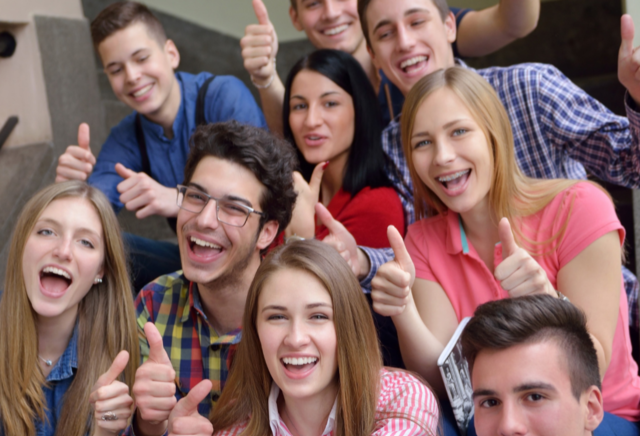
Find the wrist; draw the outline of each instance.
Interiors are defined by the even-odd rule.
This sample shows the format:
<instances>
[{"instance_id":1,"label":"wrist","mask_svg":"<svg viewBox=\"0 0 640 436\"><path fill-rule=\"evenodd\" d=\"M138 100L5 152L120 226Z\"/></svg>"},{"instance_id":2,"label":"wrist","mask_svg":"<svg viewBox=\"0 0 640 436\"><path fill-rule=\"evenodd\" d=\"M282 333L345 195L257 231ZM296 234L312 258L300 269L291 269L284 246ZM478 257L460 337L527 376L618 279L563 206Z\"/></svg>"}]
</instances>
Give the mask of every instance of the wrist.
<instances>
[{"instance_id":1,"label":"wrist","mask_svg":"<svg viewBox=\"0 0 640 436\"><path fill-rule=\"evenodd\" d=\"M151 423L146 421L141 418L139 410L137 408L131 423L134 435L135 436L161 436L165 434L167 430L168 426L168 420L165 420L158 423Z\"/></svg>"},{"instance_id":2,"label":"wrist","mask_svg":"<svg viewBox=\"0 0 640 436\"><path fill-rule=\"evenodd\" d=\"M250 79L254 86L258 89L268 89L272 84L274 80L277 73L276 72L276 62L274 57L273 62L273 69L271 74L268 79L265 80L260 82L257 82L253 75L250 75Z\"/></svg>"},{"instance_id":3,"label":"wrist","mask_svg":"<svg viewBox=\"0 0 640 436\"><path fill-rule=\"evenodd\" d=\"M357 277L360 282L369 274L371 267L368 255L361 249L357 246L357 255L359 266L359 271Z\"/></svg>"}]
</instances>

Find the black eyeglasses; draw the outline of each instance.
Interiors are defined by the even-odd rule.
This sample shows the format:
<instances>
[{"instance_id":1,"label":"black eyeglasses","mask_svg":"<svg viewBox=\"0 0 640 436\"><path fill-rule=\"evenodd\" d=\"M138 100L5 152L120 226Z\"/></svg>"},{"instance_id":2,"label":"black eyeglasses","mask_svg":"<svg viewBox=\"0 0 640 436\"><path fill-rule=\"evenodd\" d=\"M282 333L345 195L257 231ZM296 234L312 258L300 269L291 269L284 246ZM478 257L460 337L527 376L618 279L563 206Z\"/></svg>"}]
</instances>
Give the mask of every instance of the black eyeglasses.
<instances>
[{"instance_id":1,"label":"black eyeglasses","mask_svg":"<svg viewBox=\"0 0 640 436\"><path fill-rule=\"evenodd\" d=\"M178 191L177 204L180 208L193 213L200 213L211 199L216 201L216 217L218 221L231 226L239 227L243 227L246 223L251 213L264 217L264 213L256 210L239 202L226 199L221 199L213 197L195 188L182 185L177 186Z\"/></svg>"}]
</instances>

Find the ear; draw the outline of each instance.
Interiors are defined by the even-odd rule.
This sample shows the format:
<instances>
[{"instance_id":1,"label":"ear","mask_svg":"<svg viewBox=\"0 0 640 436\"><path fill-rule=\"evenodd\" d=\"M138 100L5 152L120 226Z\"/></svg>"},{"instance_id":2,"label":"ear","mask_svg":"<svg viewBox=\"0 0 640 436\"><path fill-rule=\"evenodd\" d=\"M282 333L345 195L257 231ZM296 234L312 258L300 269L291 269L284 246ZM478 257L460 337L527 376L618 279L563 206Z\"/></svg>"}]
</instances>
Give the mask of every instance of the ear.
<instances>
[{"instance_id":1,"label":"ear","mask_svg":"<svg viewBox=\"0 0 640 436\"><path fill-rule=\"evenodd\" d=\"M304 29L300 22L299 21L299 17L296 9L291 6L290 5L289 12L289 16L290 14L291 21L294 27L297 31L303 31Z\"/></svg>"},{"instance_id":2,"label":"ear","mask_svg":"<svg viewBox=\"0 0 640 436\"><path fill-rule=\"evenodd\" d=\"M278 232L279 226L277 220L271 220L266 222L261 230L256 243L256 247L261 250L267 248L272 242L275 238Z\"/></svg>"},{"instance_id":3,"label":"ear","mask_svg":"<svg viewBox=\"0 0 640 436\"><path fill-rule=\"evenodd\" d=\"M586 408L585 413L585 430L593 432L602 422L604 415L602 392L596 386L592 386L582 394L582 398L585 403Z\"/></svg>"},{"instance_id":4,"label":"ear","mask_svg":"<svg viewBox=\"0 0 640 436\"><path fill-rule=\"evenodd\" d=\"M455 17L451 11L450 11L444 22L445 30L448 42L453 43L456 39L457 33L456 22Z\"/></svg>"},{"instance_id":5,"label":"ear","mask_svg":"<svg viewBox=\"0 0 640 436\"><path fill-rule=\"evenodd\" d=\"M178 50L173 41L169 39L165 42L164 51L167 56L168 56L172 69L175 70L178 68L180 61L180 55Z\"/></svg>"}]
</instances>

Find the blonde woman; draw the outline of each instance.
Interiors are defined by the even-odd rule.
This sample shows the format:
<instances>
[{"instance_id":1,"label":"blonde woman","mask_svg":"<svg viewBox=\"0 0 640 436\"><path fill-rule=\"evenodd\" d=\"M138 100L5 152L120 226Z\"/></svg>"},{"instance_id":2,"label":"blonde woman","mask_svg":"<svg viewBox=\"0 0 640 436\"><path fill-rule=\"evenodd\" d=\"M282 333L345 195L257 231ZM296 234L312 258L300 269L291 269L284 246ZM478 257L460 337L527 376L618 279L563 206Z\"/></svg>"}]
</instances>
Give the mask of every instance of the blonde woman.
<instances>
[{"instance_id":1,"label":"blonde woman","mask_svg":"<svg viewBox=\"0 0 640 436\"><path fill-rule=\"evenodd\" d=\"M119 227L111 206L103 194L81 182L66 182L49 186L39 192L27 203L18 219L10 245L3 296L0 302L0 356L0 413L1 433L14 436L57 435L73 436L111 434L125 428L131 413L132 401L129 392L139 360L138 340L132 299ZM121 372L124 383L118 381Z\"/></svg>"},{"instance_id":2,"label":"blonde woman","mask_svg":"<svg viewBox=\"0 0 640 436\"><path fill-rule=\"evenodd\" d=\"M403 145L414 184L417 222L409 228L404 245L398 234L390 230L389 237L397 259L381 268L373 284L374 310L392 317L398 332L403 358L408 368L417 371L436 387L442 389L436 361L461 319L472 315L476 307L487 301L542 293L569 300L586 313L590 333L597 351L603 388L605 410L631 421L640 421L640 383L637 366L631 356L627 304L621 277L621 249L624 233L608 194L595 183L565 180L536 180L525 177L516 165L509 118L491 86L475 73L456 67L435 72L417 83L408 95L403 111L402 132Z\"/></svg>"}]
</instances>

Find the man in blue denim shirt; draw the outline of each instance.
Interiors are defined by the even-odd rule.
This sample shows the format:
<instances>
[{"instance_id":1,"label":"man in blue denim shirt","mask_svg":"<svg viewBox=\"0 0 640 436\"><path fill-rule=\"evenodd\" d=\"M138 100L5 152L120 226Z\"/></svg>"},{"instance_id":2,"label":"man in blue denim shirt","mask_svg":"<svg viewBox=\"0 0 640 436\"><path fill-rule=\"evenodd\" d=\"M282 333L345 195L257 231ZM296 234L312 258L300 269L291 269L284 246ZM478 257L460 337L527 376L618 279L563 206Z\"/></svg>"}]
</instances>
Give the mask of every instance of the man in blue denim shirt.
<instances>
[{"instance_id":1,"label":"man in blue denim shirt","mask_svg":"<svg viewBox=\"0 0 640 436\"><path fill-rule=\"evenodd\" d=\"M264 116L250 93L241 81L231 76L215 76L205 72L195 75L174 71L179 65L180 56L173 42L167 38L159 21L144 5L134 2L117 2L105 8L91 24L93 43L101 58L115 96L135 111L123 119L111 132L96 161L89 148L89 127L85 124L80 125L77 145L71 145L59 159L56 182L74 179L84 180L101 189L109 198L116 212L123 207L135 212L140 220L153 214L175 219L178 209L176 203L176 185L183 181L183 170L189 150L189 138L199 121L211 123L233 120L261 127L266 127ZM134 261L136 290L162 274L180 269L178 249L174 244L152 241L131 235L125 235ZM197 121L198 112L203 119Z\"/></svg>"}]
</instances>

